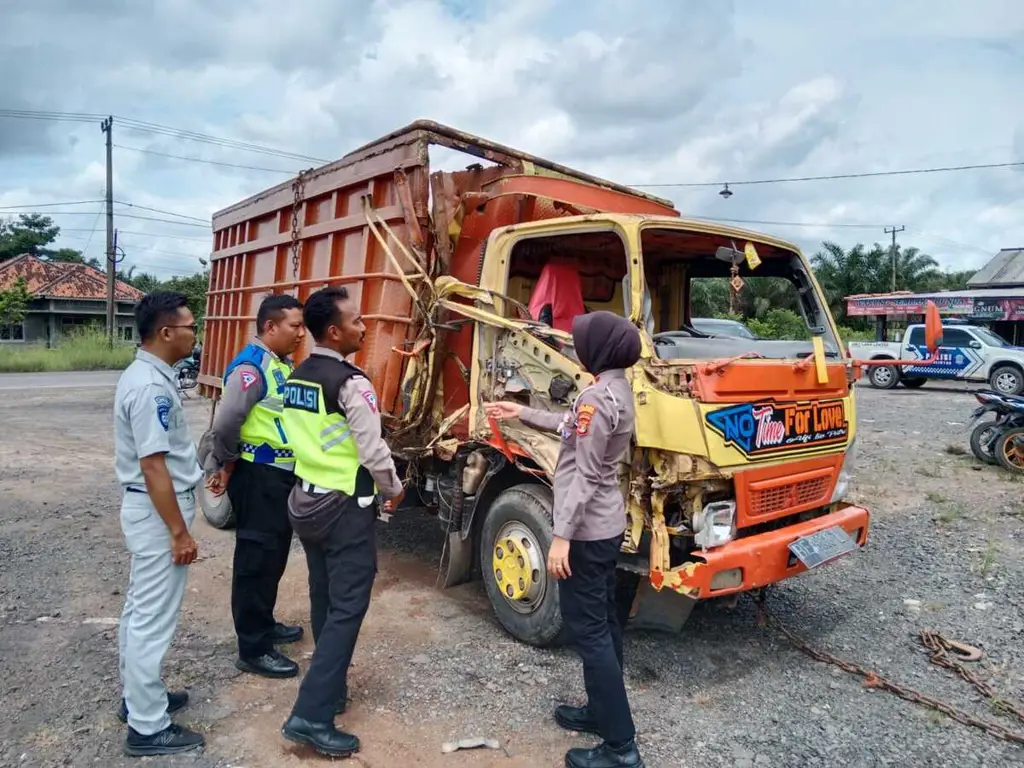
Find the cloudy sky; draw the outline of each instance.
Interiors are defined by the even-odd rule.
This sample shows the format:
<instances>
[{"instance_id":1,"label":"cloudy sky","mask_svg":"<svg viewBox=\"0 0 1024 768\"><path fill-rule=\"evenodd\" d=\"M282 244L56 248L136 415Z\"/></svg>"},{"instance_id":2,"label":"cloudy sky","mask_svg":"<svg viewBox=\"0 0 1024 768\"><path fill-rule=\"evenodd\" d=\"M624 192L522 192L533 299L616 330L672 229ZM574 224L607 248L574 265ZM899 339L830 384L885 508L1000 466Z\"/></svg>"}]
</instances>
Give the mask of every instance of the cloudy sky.
<instances>
[{"instance_id":1,"label":"cloudy sky","mask_svg":"<svg viewBox=\"0 0 1024 768\"><path fill-rule=\"evenodd\" d=\"M638 185L730 181L1024 161L1024 2L1017 0L598 0L587 3L565 0L234 0L0 0L0 109L111 114L328 160L417 118L430 118L623 183ZM901 242L926 250L949 268L977 267L1002 246L1024 246L1024 168L734 187L730 200L708 187L652 187L691 215L775 223L749 225L797 241L810 255L824 238L843 243L887 241L883 227L902 224ZM212 212L282 180L313 163L131 129L115 120L115 199L208 221ZM100 199L104 188L103 136L97 123L0 118L0 208ZM208 226L117 216L128 263L163 277L194 271L208 248ZM61 244L101 258L104 238L98 204L51 207L65 232ZM165 157L172 155L269 170L250 170ZM118 214L171 218L118 204Z\"/></svg>"}]
</instances>

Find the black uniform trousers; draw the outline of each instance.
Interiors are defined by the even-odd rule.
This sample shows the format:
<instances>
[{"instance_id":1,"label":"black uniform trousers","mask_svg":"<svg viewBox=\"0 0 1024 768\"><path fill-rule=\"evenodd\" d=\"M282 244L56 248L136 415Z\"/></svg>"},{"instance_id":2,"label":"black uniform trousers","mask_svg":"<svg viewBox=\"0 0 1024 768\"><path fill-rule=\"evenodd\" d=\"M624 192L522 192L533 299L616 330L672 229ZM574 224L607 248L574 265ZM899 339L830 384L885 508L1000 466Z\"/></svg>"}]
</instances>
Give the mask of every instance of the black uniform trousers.
<instances>
[{"instance_id":1,"label":"black uniform trousers","mask_svg":"<svg viewBox=\"0 0 1024 768\"><path fill-rule=\"evenodd\" d=\"M377 559L375 523L377 515L375 504L362 509L354 498L339 496L336 519L315 534L310 534L296 524L296 532L305 549L309 575L312 628L315 644L312 660L301 684L292 714L312 722L333 722L336 705L347 698L347 675L363 620L367 612L377 571Z\"/></svg>"},{"instance_id":2,"label":"black uniform trousers","mask_svg":"<svg viewBox=\"0 0 1024 768\"><path fill-rule=\"evenodd\" d=\"M231 604L240 657L246 659L255 658L274 650L271 633L275 626L274 609L277 600L279 583L286 567L292 538L292 531L287 512L288 496L295 482L295 475L290 471L239 459L233 468L227 491L236 519L236 539L233 564Z\"/></svg>"},{"instance_id":3,"label":"black uniform trousers","mask_svg":"<svg viewBox=\"0 0 1024 768\"><path fill-rule=\"evenodd\" d=\"M620 535L611 539L592 541L571 541L569 557L571 576L558 582L561 610L567 629L569 641L582 659L585 685L588 698L588 707L604 740L615 746L635 738L635 730L624 684L623 671L622 631L617 618L615 587L617 557L624 536Z\"/></svg>"}]
</instances>

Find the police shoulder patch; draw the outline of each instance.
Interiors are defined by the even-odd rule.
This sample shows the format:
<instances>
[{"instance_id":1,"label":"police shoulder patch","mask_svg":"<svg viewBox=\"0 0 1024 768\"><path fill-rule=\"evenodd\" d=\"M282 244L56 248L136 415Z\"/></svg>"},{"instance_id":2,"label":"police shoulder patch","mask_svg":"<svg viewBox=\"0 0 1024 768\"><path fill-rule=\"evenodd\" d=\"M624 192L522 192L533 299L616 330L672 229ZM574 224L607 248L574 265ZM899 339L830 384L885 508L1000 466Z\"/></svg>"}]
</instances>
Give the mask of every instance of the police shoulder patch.
<instances>
[{"instance_id":1,"label":"police shoulder patch","mask_svg":"<svg viewBox=\"0 0 1024 768\"><path fill-rule=\"evenodd\" d=\"M590 425L593 417L597 410L596 406L588 404L579 406L577 410L576 427L577 436L584 436L588 434Z\"/></svg>"},{"instance_id":2,"label":"police shoulder patch","mask_svg":"<svg viewBox=\"0 0 1024 768\"><path fill-rule=\"evenodd\" d=\"M163 395L158 395L154 398L156 405L156 415L159 422L165 431L169 431L170 413L173 403L170 397Z\"/></svg>"},{"instance_id":3,"label":"police shoulder patch","mask_svg":"<svg viewBox=\"0 0 1024 768\"><path fill-rule=\"evenodd\" d=\"M379 412L379 408L376 393L371 390L364 390L360 393L362 397L371 411L375 414Z\"/></svg>"},{"instance_id":4,"label":"police shoulder patch","mask_svg":"<svg viewBox=\"0 0 1024 768\"><path fill-rule=\"evenodd\" d=\"M249 371L241 371L240 376L241 380L241 384L243 391L247 391L250 387L258 381L258 377L253 373Z\"/></svg>"}]
</instances>

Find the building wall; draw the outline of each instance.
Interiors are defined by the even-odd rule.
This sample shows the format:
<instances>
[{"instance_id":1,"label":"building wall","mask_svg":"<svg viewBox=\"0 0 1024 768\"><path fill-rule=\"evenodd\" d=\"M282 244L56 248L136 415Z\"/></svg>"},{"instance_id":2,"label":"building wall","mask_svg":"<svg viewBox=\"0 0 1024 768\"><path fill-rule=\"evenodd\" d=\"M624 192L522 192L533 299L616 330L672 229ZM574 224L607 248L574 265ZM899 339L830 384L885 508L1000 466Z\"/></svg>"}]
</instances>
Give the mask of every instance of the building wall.
<instances>
[{"instance_id":1,"label":"building wall","mask_svg":"<svg viewBox=\"0 0 1024 768\"><path fill-rule=\"evenodd\" d=\"M92 325L102 329L106 326L106 312L105 303L101 301L75 301L38 299L31 302L23 323L23 341L0 341L2 345L19 344L44 344L51 347L55 345L63 334L77 327ZM138 340L134 325L133 305L119 301L115 318L116 338L123 343L131 343Z\"/></svg>"}]
</instances>

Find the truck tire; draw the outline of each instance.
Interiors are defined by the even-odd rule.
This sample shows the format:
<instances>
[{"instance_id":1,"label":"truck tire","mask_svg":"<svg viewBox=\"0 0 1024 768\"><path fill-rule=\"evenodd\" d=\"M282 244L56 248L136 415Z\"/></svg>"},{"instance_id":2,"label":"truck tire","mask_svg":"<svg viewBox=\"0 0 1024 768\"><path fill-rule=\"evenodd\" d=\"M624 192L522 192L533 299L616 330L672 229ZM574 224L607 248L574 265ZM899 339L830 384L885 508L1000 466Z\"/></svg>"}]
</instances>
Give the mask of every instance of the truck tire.
<instances>
[{"instance_id":1,"label":"truck tire","mask_svg":"<svg viewBox=\"0 0 1024 768\"><path fill-rule=\"evenodd\" d=\"M895 366L886 365L871 367L869 375L869 380L873 387L881 389L891 389L897 386L899 382L899 375Z\"/></svg>"},{"instance_id":2,"label":"truck tire","mask_svg":"<svg viewBox=\"0 0 1024 768\"><path fill-rule=\"evenodd\" d=\"M553 538L552 493L547 486L525 483L513 486L500 493L490 506L483 521L480 539L480 556L481 572L487 594L499 623L517 640L536 647L548 647L562 644L565 640L557 582L548 575L546 568L547 555Z\"/></svg>"},{"instance_id":3,"label":"truck tire","mask_svg":"<svg viewBox=\"0 0 1024 768\"><path fill-rule=\"evenodd\" d=\"M1016 427L1004 431L1000 434L995 443L993 452L998 463L1005 469L1015 474L1024 474L1024 427ZM1021 445L1016 442L1019 438Z\"/></svg>"},{"instance_id":4,"label":"truck tire","mask_svg":"<svg viewBox=\"0 0 1024 768\"><path fill-rule=\"evenodd\" d=\"M924 386L928 379L921 377L916 377L912 378L900 378L900 384L909 389L916 389Z\"/></svg>"},{"instance_id":5,"label":"truck tire","mask_svg":"<svg viewBox=\"0 0 1024 768\"><path fill-rule=\"evenodd\" d=\"M993 452L997 441L999 429L994 421L985 421L975 426L970 435L969 441L972 452L977 459L985 464L994 465L999 464Z\"/></svg>"},{"instance_id":6,"label":"truck tire","mask_svg":"<svg viewBox=\"0 0 1024 768\"><path fill-rule=\"evenodd\" d=\"M203 484L197 490L197 500L204 517L211 526L218 529L229 529L235 526L235 516L227 492L217 497L213 496Z\"/></svg>"},{"instance_id":7,"label":"truck tire","mask_svg":"<svg viewBox=\"0 0 1024 768\"><path fill-rule=\"evenodd\" d=\"M1004 365L998 367L992 371L989 381L991 387L998 393L1004 395L1019 395L1024 389L1024 374L1018 369L1012 366Z\"/></svg>"}]
</instances>

